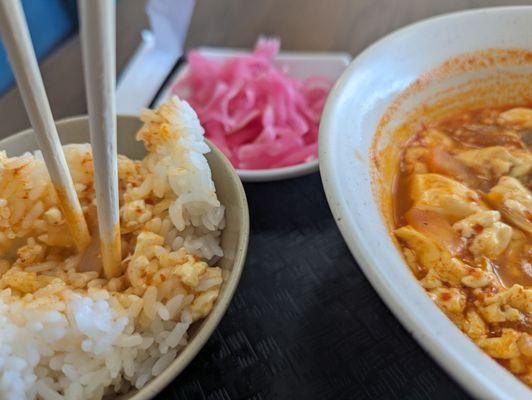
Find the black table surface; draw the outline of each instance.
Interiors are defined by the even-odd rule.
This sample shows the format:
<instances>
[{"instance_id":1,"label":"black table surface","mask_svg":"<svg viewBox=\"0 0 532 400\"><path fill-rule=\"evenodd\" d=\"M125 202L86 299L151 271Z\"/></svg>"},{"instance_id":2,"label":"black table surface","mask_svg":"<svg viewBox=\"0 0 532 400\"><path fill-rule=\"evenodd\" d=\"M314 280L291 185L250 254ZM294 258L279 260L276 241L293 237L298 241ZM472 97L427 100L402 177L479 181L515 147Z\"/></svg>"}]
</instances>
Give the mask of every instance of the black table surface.
<instances>
[{"instance_id":1,"label":"black table surface","mask_svg":"<svg viewBox=\"0 0 532 400\"><path fill-rule=\"evenodd\" d=\"M342 238L329 209L318 172L308 176L279 182L250 184L244 185L250 206L251 234L247 260L240 284L226 314L215 332L198 355L177 379L158 396L162 399L201 399L214 400L247 399L253 400L282 399L467 399L467 395L422 349L386 307L361 271Z\"/></svg>"}]
</instances>

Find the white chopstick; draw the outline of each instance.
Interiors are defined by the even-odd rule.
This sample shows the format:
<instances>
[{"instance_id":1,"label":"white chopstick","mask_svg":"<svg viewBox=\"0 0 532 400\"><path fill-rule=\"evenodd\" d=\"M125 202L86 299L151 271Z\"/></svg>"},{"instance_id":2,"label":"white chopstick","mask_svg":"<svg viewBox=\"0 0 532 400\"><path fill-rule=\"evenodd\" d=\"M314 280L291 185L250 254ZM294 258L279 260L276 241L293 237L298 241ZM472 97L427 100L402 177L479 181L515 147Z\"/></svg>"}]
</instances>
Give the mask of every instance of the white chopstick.
<instances>
[{"instance_id":1,"label":"white chopstick","mask_svg":"<svg viewBox=\"0 0 532 400\"><path fill-rule=\"evenodd\" d=\"M71 232L74 243L80 251L84 250L90 242L90 235L68 168L55 125L30 37L20 0L0 0L0 29L5 47L28 115L35 133L54 187L56 191L59 205Z\"/></svg>"},{"instance_id":2,"label":"white chopstick","mask_svg":"<svg viewBox=\"0 0 532 400\"><path fill-rule=\"evenodd\" d=\"M79 0L80 27L83 55L83 61L88 108L90 120L90 132L93 155L95 183L100 239L104 272L107 278L119 276L122 272L118 188L117 151L115 95L115 2L111 0Z\"/></svg>"}]
</instances>

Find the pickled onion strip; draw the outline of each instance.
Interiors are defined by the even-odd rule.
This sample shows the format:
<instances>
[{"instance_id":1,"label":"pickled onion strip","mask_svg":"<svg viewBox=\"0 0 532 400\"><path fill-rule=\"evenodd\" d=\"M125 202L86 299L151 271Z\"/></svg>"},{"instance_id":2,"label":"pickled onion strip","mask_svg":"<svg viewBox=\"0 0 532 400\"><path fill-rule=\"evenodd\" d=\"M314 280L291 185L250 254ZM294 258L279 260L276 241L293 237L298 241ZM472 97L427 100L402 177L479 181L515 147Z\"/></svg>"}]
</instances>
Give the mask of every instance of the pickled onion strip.
<instances>
[{"instance_id":1,"label":"pickled onion strip","mask_svg":"<svg viewBox=\"0 0 532 400\"><path fill-rule=\"evenodd\" d=\"M172 93L188 101L198 115L207 137L222 150L235 167L241 169L267 169L300 164L317 158L318 147L317 142L320 117L332 82L324 77L311 77L302 81L289 76L286 71L274 64L274 58L278 54L280 45L278 40L260 38L253 53L232 57L222 62L210 59L196 51L190 51L187 57L188 69L184 76L172 88Z\"/></svg>"}]
</instances>

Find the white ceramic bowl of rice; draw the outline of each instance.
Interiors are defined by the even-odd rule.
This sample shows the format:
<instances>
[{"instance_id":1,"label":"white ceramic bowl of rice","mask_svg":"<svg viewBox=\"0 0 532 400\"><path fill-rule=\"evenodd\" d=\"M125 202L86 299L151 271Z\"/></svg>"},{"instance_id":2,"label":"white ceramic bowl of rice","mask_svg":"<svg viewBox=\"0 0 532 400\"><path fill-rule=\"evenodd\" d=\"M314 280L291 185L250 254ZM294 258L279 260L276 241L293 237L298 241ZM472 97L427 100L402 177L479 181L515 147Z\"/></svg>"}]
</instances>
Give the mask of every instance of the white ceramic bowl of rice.
<instances>
[{"instance_id":1,"label":"white ceramic bowl of rice","mask_svg":"<svg viewBox=\"0 0 532 400\"><path fill-rule=\"evenodd\" d=\"M188 104L174 99L160 113L146 113L142 118L148 122L135 138L143 123L136 117L118 116L118 153L128 157L119 159L119 177L121 188L121 224L125 272L123 276L107 280L92 269L99 269L97 255L82 258L71 249L71 238L58 210L45 168L38 155L26 154L38 148L33 131L27 130L0 141L0 167L0 398L59 400L118 398L141 400L152 398L179 374L203 346L221 319L234 293L243 268L249 236L249 221L247 203L241 182L229 162L217 149L207 145L194 113L189 113ZM85 214L90 216L95 210L92 187L90 147L86 145L68 145L65 152ZM88 118L81 116L58 121L57 128L63 144L89 142Z\"/></svg>"}]
</instances>

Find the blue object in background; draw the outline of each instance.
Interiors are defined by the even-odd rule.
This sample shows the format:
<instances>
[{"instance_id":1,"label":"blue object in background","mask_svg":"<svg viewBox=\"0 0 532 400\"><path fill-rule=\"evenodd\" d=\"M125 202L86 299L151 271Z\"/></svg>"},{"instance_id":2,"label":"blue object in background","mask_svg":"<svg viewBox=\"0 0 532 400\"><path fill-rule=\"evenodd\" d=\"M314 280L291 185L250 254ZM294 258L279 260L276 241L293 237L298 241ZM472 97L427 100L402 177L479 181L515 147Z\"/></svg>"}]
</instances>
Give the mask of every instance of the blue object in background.
<instances>
[{"instance_id":1,"label":"blue object in background","mask_svg":"<svg viewBox=\"0 0 532 400\"><path fill-rule=\"evenodd\" d=\"M48 54L60 43L71 35L77 28L77 23L76 4L75 0L22 0L22 2L34 48L38 59L40 60ZM14 79L4 47L0 41L0 94L2 94L13 85Z\"/></svg>"}]
</instances>

